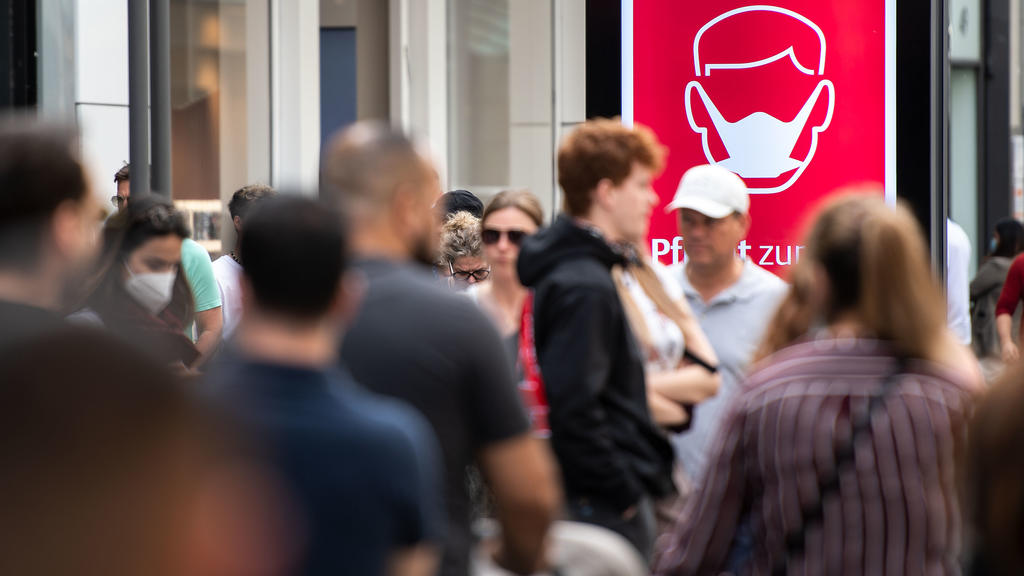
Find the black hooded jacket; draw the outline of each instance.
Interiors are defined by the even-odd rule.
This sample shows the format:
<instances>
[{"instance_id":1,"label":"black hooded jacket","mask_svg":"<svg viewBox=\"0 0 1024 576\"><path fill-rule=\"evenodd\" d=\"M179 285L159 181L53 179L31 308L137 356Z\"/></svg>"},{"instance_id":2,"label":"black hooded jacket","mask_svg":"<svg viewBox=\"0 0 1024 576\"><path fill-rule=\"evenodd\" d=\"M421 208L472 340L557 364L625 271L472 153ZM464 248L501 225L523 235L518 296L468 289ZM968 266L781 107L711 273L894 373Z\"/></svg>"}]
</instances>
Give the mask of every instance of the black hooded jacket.
<instances>
[{"instance_id":1,"label":"black hooded jacket","mask_svg":"<svg viewBox=\"0 0 1024 576\"><path fill-rule=\"evenodd\" d=\"M579 226L563 215L549 228L525 240L516 266L522 283L535 291L535 344L550 411L551 443L561 466L567 496L600 502L622 512L647 495L657 499L673 492L671 473L673 450L664 435L651 420L647 403L642 354L632 335L610 273L612 265L624 263L624 257L595 232Z\"/></svg>"}]
</instances>

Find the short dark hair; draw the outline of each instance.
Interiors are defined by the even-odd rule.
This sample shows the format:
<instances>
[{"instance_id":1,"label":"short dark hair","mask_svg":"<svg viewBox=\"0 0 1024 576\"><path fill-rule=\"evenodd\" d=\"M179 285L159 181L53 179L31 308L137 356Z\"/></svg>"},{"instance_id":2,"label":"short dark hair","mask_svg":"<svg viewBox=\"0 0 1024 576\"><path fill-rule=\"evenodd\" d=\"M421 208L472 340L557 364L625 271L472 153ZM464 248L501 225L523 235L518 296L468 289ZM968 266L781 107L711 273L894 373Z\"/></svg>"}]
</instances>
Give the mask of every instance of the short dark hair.
<instances>
[{"instance_id":1,"label":"short dark hair","mask_svg":"<svg viewBox=\"0 0 1024 576\"><path fill-rule=\"evenodd\" d=\"M117 238L116 247L121 256L126 256L152 237L172 234L184 239L191 236L183 214L175 208L170 200L155 194L145 194L140 196L108 220L105 231L108 248L112 236Z\"/></svg>"},{"instance_id":2,"label":"short dark hair","mask_svg":"<svg viewBox=\"0 0 1024 576\"><path fill-rule=\"evenodd\" d=\"M88 193L87 181L77 154L77 133L73 128L61 125L45 124L27 119L8 118L0 121L0 268L31 269L38 264L44 235L49 228L51 219L60 205L68 201L81 201Z\"/></svg>"},{"instance_id":3,"label":"short dark hair","mask_svg":"<svg viewBox=\"0 0 1024 576\"><path fill-rule=\"evenodd\" d=\"M441 202L444 212L444 220L459 212L467 212L477 218L482 218L484 209L483 203L477 196L466 190L459 189L448 192L442 195Z\"/></svg>"},{"instance_id":4,"label":"short dark hair","mask_svg":"<svg viewBox=\"0 0 1024 576\"><path fill-rule=\"evenodd\" d=\"M232 218L237 217L243 220L254 204L266 198L273 197L276 193L272 187L262 184L252 184L243 187L234 192L228 206L229 212Z\"/></svg>"},{"instance_id":5,"label":"short dark hair","mask_svg":"<svg viewBox=\"0 0 1024 576\"><path fill-rule=\"evenodd\" d=\"M1021 223L1013 218L1004 218L997 222L995 226L995 231L999 236L999 240L995 248L992 252L991 256L998 256L1008 258L1013 258L1022 251L1024 240L1024 228Z\"/></svg>"},{"instance_id":6,"label":"short dark hair","mask_svg":"<svg viewBox=\"0 0 1024 576\"><path fill-rule=\"evenodd\" d=\"M128 163L124 163L124 165L116 172L114 176L114 180L115 184L122 182L130 182L130 166Z\"/></svg>"},{"instance_id":7,"label":"short dark hair","mask_svg":"<svg viewBox=\"0 0 1024 576\"><path fill-rule=\"evenodd\" d=\"M302 321L313 321L323 316L331 306L347 264L347 241L340 214L324 204L312 199L293 194L279 196L260 202L246 219L245 232L240 238L239 251L245 274L251 284L256 307Z\"/></svg>"}]
</instances>

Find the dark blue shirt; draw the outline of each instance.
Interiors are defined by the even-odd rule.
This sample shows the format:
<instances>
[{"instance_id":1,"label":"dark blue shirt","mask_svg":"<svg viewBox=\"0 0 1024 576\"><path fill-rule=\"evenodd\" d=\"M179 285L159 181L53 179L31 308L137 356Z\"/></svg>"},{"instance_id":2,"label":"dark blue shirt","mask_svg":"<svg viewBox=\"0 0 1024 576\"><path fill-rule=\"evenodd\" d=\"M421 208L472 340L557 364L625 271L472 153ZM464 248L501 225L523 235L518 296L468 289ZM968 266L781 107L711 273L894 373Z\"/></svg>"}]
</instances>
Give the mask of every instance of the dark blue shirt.
<instances>
[{"instance_id":1,"label":"dark blue shirt","mask_svg":"<svg viewBox=\"0 0 1024 576\"><path fill-rule=\"evenodd\" d=\"M309 575L385 574L389 555L395 551L429 541L438 542L442 537L444 514L437 446L429 426L418 413L397 402L371 395L338 369L323 370L266 364L228 356L208 375L217 403L233 416L287 488L302 525L302 565L298 573Z\"/></svg>"}]
</instances>

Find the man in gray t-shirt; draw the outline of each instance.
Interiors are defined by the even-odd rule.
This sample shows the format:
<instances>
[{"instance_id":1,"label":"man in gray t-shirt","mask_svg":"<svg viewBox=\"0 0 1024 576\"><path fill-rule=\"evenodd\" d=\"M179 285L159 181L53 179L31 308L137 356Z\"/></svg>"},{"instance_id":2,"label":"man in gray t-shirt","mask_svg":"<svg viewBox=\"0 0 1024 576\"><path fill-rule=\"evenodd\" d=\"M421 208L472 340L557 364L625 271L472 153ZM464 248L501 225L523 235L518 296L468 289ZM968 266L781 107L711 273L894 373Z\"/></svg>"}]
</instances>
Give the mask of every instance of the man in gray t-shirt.
<instances>
[{"instance_id":1,"label":"man in gray t-shirt","mask_svg":"<svg viewBox=\"0 0 1024 576\"><path fill-rule=\"evenodd\" d=\"M419 411L431 425L442 449L448 529L440 572L442 576L468 575L471 543L469 496L465 484L466 467L476 464L491 489L502 538L494 560L516 574L530 574L543 567L545 534L560 505L557 475L549 448L533 437L508 358L496 329L468 298L441 289L427 271L438 255L438 224L433 204L441 194L435 169L408 138L383 125L358 123L333 138L325 158L322 196L346 207L352 228L351 242L367 290L363 306L347 333L341 352L343 362L359 382L375 392L401 399Z\"/></svg>"},{"instance_id":2,"label":"man in gray t-shirt","mask_svg":"<svg viewBox=\"0 0 1024 576\"><path fill-rule=\"evenodd\" d=\"M705 165L692 168L685 173L669 210L677 211L679 230L686 248L686 262L673 266L688 302L719 359L721 385L717 395L695 407L692 426L688 431L673 438L677 457L692 480L699 483L703 475L708 449L726 407L734 396L770 320L788 287L783 281L749 261L740 260L736 251L737 244L746 237L750 227L749 198L744 183L738 176L718 166Z\"/></svg>"}]
</instances>

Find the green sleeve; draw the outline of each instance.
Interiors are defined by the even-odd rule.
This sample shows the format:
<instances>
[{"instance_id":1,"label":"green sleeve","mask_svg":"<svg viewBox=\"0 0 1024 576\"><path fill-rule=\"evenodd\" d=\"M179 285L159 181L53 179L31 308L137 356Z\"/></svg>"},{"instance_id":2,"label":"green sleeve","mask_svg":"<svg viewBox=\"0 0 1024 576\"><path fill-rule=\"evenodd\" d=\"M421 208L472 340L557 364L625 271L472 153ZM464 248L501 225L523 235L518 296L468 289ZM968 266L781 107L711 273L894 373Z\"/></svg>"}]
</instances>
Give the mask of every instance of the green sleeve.
<instances>
[{"instance_id":1,"label":"green sleeve","mask_svg":"<svg viewBox=\"0 0 1024 576\"><path fill-rule=\"evenodd\" d=\"M185 239L182 244L182 266L191 288L197 313L216 308L221 306L220 294L209 254L202 246L190 239Z\"/></svg>"}]
</instances>

